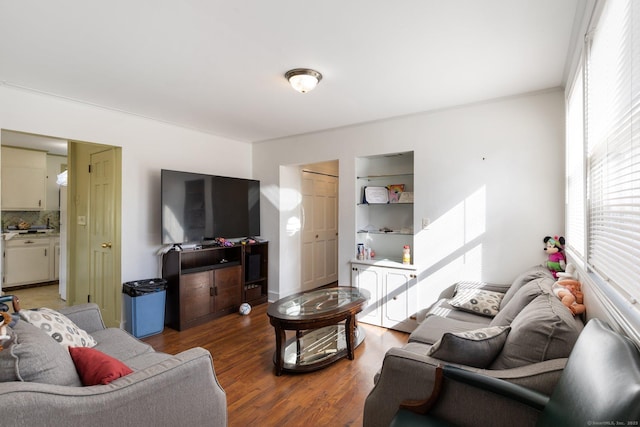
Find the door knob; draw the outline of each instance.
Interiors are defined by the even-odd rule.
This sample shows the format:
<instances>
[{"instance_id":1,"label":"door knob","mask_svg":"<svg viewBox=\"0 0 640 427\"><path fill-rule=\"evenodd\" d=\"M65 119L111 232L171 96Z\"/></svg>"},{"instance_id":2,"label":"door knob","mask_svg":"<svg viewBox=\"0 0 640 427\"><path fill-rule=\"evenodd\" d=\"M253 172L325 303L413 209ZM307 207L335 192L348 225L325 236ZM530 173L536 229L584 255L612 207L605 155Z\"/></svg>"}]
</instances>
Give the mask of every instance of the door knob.
<instances>
[{"instance_id":1,"label":"door knob","mask_svg":"<svg viewBox=\"0 0 640 427\"><path fill-rule=\"evenodd\" d=\"M110 242L105 242L107 243L102 243L101 246L103 248L110 248L112 247L112 243Z\"/></svg>"}]
</instances>

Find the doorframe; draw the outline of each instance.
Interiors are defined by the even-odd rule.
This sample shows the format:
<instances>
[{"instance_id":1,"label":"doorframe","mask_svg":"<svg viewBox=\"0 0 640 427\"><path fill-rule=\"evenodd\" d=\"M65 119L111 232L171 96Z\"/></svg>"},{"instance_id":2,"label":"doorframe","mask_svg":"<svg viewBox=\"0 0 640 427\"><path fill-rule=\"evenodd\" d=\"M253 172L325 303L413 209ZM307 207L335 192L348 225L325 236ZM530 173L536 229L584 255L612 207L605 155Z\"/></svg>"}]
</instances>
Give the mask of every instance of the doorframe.
<instances>
[{"instance_id":1,"label":"doorframe","mask_svg":"<svg viewBox=\"0 0 640 427\"><path fill-rule=\"evenodd\" d=\"M90 188L89 184L90 180L88 167L90 160L90 154L107 149L113 149L115 154L114 189L114 239L112 243L113 261L113 292L120 293L121 271L121 259L122 241L121 237L122 175L122 147L72 140L68 140L68 160L69 180L67 206L68 249L67 254L67 301L72 305L86 303L88 294L90 273L90 247L89 228L85 225L81 225L78 217L84 216L86 225L91 220L89 216ZM122 324L122 298L116 298L116 311L115 316ZM118 327L121 325L108 325Z\"/></svg>"},{"instance_id":2,"label":"doorframe","mask_svg":"<svg viewBox=\"0 0 640 427\"><path fill-rule=\"evenodd\" d=\"M328 161L310 164L306 164L299 167L299 188L302 192L302 183L304 172L336 178L336 188L337 192L336 197L336 230L339 230L340 207L339 190L340 179L339 174L339 159ZM338 268L339 252L339 234L336 238L335 262L336 268ZM299 243L299 250L302 255L303 253L304 240L302 237L302 228ZM302 282L303 271L302 270L303 262L301 262L299 280L301 284ZM303 205L301 199L300 208L300 217L303 221ZM336 272L337 276L336 281L338 278L340 273ZM316 266L314 265L312 271ZM313 261L315 265L315 259Z\"/></svg>"}]
</instances>

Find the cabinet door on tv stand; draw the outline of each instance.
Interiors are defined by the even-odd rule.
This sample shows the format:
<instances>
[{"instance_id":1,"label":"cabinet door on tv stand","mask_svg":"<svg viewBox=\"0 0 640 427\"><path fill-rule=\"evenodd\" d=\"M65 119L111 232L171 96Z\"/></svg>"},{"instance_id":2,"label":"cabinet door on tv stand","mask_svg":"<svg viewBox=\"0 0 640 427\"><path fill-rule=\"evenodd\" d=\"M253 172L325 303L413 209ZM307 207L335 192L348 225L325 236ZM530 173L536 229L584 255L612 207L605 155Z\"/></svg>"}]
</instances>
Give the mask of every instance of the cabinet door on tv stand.
<instances>
[{"instance_id":1,"label":"cabinet door on tv stand","mask_svg":"<svg viewBox=\"0 0 640 427\"><path fill-rule=\"evenodd\" d=\"M180 323L183 325L188 322L210 314L212 312L213 296L213 276L212 271L204 271L204 272L185 274L181 276L180 297Z\"/></svg>"},{"instance_id":2,"label":"cabinet door on tv stand","mask_svg":"<svg viewBox=\"0 0 640 427\"><path fill-rule=\"evenodd\" d=\"M216 289L215 294L215 307L214 311L217 312L224 310L234 310L241 304L242 298L242 268L240 265L237 266L222 268L214 270L214 285Z\"/></svg>"}]
</instances>

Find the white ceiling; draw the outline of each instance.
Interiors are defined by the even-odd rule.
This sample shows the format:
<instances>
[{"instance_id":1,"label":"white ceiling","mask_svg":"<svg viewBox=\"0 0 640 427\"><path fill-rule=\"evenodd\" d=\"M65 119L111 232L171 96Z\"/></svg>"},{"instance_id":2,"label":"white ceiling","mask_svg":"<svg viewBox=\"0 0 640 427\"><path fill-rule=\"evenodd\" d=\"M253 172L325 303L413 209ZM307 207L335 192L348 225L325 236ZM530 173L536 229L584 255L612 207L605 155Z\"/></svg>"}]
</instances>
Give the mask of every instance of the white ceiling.
<instances>
[{"instance_id":1,"label":"white ceiling","mask_svg":"<svg viewBox=\"0 0 640 427\"><path fill-rule=\"evenodd\" d=\"M327 0L319 1L281 0L114 0L98 2L81 0L0 0L0 84L38 91L156 119L242 141L254 142L443 108L495 98L563 86L575 15L582 17L583 0ZM325 77L315 91L303 95L290 88L283 76L288 69L306 66L320 71Z\"/></svg>"}]
</instances>

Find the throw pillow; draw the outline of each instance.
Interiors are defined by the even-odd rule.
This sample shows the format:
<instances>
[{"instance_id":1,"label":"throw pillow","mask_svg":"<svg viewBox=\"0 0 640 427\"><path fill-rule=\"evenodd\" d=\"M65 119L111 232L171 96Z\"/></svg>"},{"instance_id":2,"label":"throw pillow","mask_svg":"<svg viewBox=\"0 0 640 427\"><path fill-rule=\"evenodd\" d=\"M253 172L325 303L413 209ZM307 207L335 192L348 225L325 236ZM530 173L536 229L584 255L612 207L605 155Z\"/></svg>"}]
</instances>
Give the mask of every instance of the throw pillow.
<instances>
[{"instance_id":1,"label":"throw pillow","mask_svg":"<svg viewBox=\"0 0 640 427\"><path fill-rule=\"evenodd\" d=\"M97 344L94 338L85 331L76 326L71 320L62 314L49 308L43 307L43 308L31 310L20 310L19 313L22 319L41 329L63 346L71 346L92 347Z\"/></svg>"},{"instance_id":2,"label":"throw pillow","mask_svg":"<svg viewBox=\"0 0 640 427\"><path fill-rule=\"evenodd\" d=\"M541 278L549 278L553 279L551 273L548 268L539 265L530 268L524 272L519 275L512 283L505 295L501 303L501 309L506 305L520 288L521 286L525 285L533 280Z\"/></svg>"},{"instance_id":3,"label":"throw pillow","mask_svg":"<svg viewBox=\"0 0 640 427\"><path fill-rule=\"evenodd\" d=\"M73 362L84 386L99 385L106 385L116 379L127 375L133 372L129 367L120 361L93 348L83 347L68 347Z\"/></svg>"},{"instance_id":4,"label":"throw pillow","mask_svg":"<svg viewBox=\"0 0 640 427\"><path fill-rule=\"evenodd\" d=\"M453 333L445 333L440 340L435 343L429 350L427 354L432 357L440 359L449 362L480 368L487 368L501 351L511 327L497 326L468 331Z\"/></svg>"},{"instance_id":5,"label":"throw pillow","mask_svg":"<svg viewBox=\"0 0 640 427\"><path fill-rule=\"evenodd\" d=\"M550 293L554 280L551 278L542 278L538 279L535 279L520 287L510 300L506 305L502 303L498 314L492 319L490 324L491 326L510 325L514 318L534 299L538 296L544 293Z\"/></svg>"},{"instance_id":6,"label":"throw pillow","mask_svg":"<svg viewBox=\"0 0 640 427\"><path fill-rule=\"evenodd\" d=\"M455 283L455 288L454 295L458 294L461 291L475 289L479 289L488 291L504 293L508 291L511 284L497 284L480 281L471 281L466 280Z\"/></svg>"},{"instance_id":7,"label":"throw pillow","mask_svg":"<svg viewBox=\"0 0 640 427\"><path fill-rule=\"evenodd\" d=\"M553 359L568 357L584 325L579 317L574 317L558 298L547 293L543 293L534 298L515 318L510 325L512 329L508 336L502 351L492 363L490 369L509 369Z\"/></svg>"},{"instance_id":8,"label":"throw pillow","mask_svg":"<svg viewBox=\"0 0 640 427\"><path fill-rule=\"evenodd\" d=\"M53 340L42 330L26 322L18 322L12 329L11 334L13 339L12 343L0 353L0 382L11 381L19 381L68 386L81 386L81 382L68 351Z\"/></svg>"},{"instance_id":9,"label":"throw pillow","mask_svg":"<svg viewBox=\"0 0 640 427\"><path fill-rule=\"evenodd\" d=\"M458 309L471 312L477 314L492 317L498 313L501 301L504 295L503 293L490 291L479 289L470 289L468 290L462 290L452 298L449 302L450 305Z\"/></svg>"}]
</instances>

